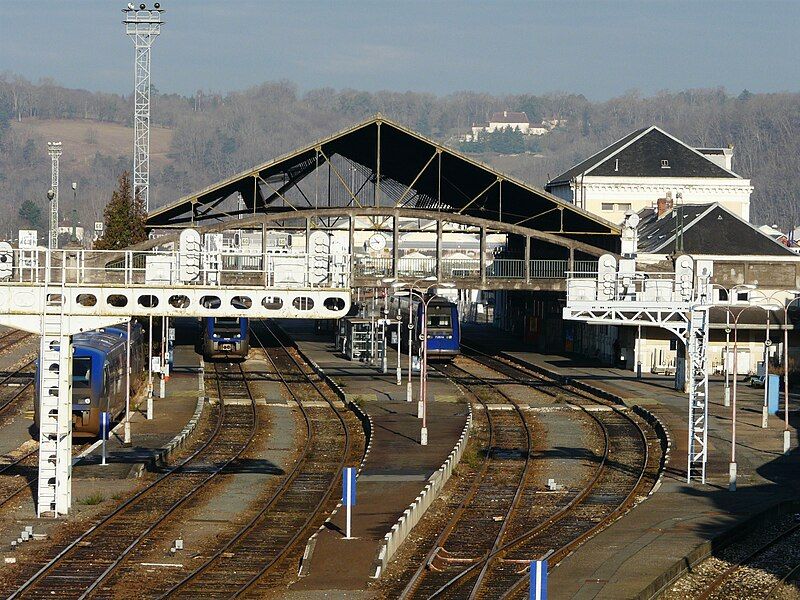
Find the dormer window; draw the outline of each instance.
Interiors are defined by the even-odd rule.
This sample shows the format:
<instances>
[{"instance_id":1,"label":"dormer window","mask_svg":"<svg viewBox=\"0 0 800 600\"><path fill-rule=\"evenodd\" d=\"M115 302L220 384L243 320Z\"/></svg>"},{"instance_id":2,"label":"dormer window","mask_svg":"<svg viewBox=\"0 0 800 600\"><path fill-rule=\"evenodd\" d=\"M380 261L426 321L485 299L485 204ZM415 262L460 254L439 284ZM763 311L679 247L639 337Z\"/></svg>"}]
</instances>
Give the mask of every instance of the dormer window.
<instances>
[{"instance_id":1,"label":"dormer window","mask_svg":"<svg viewBox=\"0 0 800 600\"><path fill-rule=\"evenodd\" d=\"M661 160L661 168L664 169L669 169L670 167L668 160L664 159L665 160Z\"/></svg>"}]
</instances>

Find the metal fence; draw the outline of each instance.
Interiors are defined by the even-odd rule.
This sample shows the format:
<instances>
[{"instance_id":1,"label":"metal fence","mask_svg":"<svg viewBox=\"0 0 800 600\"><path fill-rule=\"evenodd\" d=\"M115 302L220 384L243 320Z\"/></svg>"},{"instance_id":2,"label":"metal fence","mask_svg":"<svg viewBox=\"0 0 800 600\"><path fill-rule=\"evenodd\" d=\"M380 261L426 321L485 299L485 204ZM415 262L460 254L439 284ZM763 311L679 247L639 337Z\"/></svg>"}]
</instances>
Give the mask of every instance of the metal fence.
<instances>
[{"instance_id":1,"label":"metal fence","mask_svg":"<svg viewBox=\"0 0 800 600\"><path fill-rule=\"evenodd\" d=\"M185 285L221 286L232 285L287 288L350 288L349 255L287 254L224 253L200 251L183 253L161 250L145 251L51 250L37 249L0 252L0 282L77 285L140 285L169 287Z\"/></svg>"},{"instance_id":2,"label":"metal fence","mask_svg":"<svg viewBox=\"0 0 800 600\"><path fill-rule=\"evenodd\" d=\"M479 258L453 259L443 257L441 268L441 276L447 280L470 279L481 280L481 262ZM487 279L525 279L525 259L500 259L488 260L483 268ZM354 276L364 278L373 277L377 279L394 276L393 258L376 258L360 255L356 260ZM531 259L529 263L529 279L563 279L567 277L568 261L559 259ZM437 274L435 258L403 257L398 260L398 278L426 277ZM575 272L581 272L586 277L597 276L597 261L575 261Z\"/></svg>"}]
</instances>

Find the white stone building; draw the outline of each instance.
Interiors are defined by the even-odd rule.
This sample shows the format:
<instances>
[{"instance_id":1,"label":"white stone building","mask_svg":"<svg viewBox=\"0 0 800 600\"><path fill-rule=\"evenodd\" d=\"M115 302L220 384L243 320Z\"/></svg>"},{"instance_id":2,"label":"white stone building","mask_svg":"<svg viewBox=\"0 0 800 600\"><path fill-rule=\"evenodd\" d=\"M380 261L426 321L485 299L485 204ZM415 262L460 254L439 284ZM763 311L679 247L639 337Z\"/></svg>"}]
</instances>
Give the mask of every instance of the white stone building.
<instances>
[{"instance_id":1,"label":"white stone building","mask_svg":"<svg viewBox=\"0 0 800 600\"><path fill-rule=\"evenodd\" d=\"M492 133L506 128L517 129L524 135L545 135L556 126L559 124L559 120L555 119L548 121L543 121L539 124L532 124L525 112L518 112L505 110L492 114L487 123L481 124L473 124L471 128L471 134L465 135L462 141L470 142L477 140L481 133Z\"/></svg>"},{"instance_id":2,"label":"white stone building","mask_svg":"<svg viewBox=\"0 0 800 600\"><path fill-rule=\"evenodd\" d=\"M616 223L621 223L627 210L637 211L654 207L659 198L672 197L677 204L707 204L718 203L746 221L750 221L750 198L753 188L749 181L732 171L732 150L728 148L693 148L655 126L633 132L549 181L544 188L552 194Z\"/></svg>"}]
</instances>

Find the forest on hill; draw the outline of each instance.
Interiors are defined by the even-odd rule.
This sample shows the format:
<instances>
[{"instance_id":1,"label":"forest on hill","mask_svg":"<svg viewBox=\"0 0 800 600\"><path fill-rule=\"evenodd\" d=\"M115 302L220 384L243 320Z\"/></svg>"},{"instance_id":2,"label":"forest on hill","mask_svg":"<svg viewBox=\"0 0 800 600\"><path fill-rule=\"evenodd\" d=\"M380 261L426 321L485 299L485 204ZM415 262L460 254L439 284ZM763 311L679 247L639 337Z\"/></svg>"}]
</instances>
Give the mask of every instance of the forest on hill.
<instances>
[{"instance_id":1,"label":"forest on hill","mask_svg":"<svg viewBox=\"0 0 800 600\"><path fill-rule=\"evenodd\" d=\"M458 149L459 135L468 132L473 122L484 122L490 113L502 110L525 111L532 122L555 118L563 120L561 125L536 141L537 151L514 155L485 153L478 158L536 186L636 128L655 124L693 146L734 146L734 171L753 180L751 212L755 223L777 224L783 229L800 224L800 205L796 200L800 177L800 93L756 94L745 91L735 96L722 89L689 90L645 96L633 91L607 101L594 102L570 93L498 95L465 91L443 96L414 92L370 92L324 88L302 92L290 81L277 81L226 94L201 92L188 96L153 91L152 124L160 129L158 141L164 151L153 161L151 177L151 206L155 206L342 129L377 112ZM46 211L46 194L51 173L45 143L59 132L59 122L84 127L82 136L63 148L61 205L68 217L74 204L68 182L78 182L78 218L88 224L99 218L123 170L131 168L132 133L127 143L120 142L120 126L131 126L131 96L71 89L48 80L32 82L16 74L0 74L0 210L5 216L0 238L26 223L17 214L26 199Z\"/></svg>"}]
</instances>

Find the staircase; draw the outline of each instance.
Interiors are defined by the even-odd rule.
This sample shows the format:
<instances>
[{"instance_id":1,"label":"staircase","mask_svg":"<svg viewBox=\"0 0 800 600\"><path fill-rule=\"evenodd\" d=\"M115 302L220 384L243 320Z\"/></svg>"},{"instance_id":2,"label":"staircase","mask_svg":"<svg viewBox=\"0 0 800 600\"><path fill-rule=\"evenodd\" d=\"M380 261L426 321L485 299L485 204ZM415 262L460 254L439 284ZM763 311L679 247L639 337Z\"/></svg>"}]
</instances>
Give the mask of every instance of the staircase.
<instances>
[{"instance_id":1,"label":"staircase","mask_svg":"<svg viewBox=\"0 0 800 600\"><path fill-rule=\"evenodd\" d=\"M71 341L69 336L64 334L64 284L47 282L44 289L45 299L42 320L42 333L40 345L39 380L39 460L37 503L37 515L41 517L47 515L55 516L66 515L71 504L71 429L72 425L71 402ZM49 263L46 270L49 276L50 270Z\"/></svg>"},{"instance_id":2,"label":"staircase","mask_svg":"<svg viewBox=\"0 0 800 600\"><path fill-rule=\"evenodd\" d=\"M709 314L708 309L695 307L691 313L688 334L689 357L691 362L689 369L689 447L688 459L687 481L691 482L692 478L696 478L705 484L705 478L707 455L708 379L707 358Z\"/></svg>"}]
</instances>

